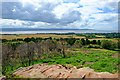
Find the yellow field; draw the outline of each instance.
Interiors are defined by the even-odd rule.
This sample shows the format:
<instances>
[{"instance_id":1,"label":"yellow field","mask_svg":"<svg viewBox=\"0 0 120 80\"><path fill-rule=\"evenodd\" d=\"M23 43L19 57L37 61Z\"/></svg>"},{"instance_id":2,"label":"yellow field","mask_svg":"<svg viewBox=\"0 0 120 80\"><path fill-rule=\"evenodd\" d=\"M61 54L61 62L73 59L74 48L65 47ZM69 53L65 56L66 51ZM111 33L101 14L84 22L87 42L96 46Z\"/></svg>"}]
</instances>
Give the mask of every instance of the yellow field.
<instances>
[{"instance_id":1,"label":"yellow field","mask_svg":"<svg viewBox=\"0 0 120 80\"><path fill-rule=\"evenodd\" d=\"M41 37L39 38L49 38L50 37L59 39L57 38L77 38L81 39L82 38L86 38L83 36L69 35L62 35L48 34L21 34L19 35L2 35L2 37L0 37L0 39L8 39L6 40L19 39L30 38L34 37L35 38ZM115 42L119 41L117 39L113 39L99 38L94 38L92 39L88 39L91 40L110 40Z\"/></svg>"},{"instance_id":2,"label":"yellow field","mask_svg":"<svg viewBox=\"0 0 120 80\"><path fill-rule=\"evenodd\" d=\"M9 39L7 40L16 39L23 39L28 37L29 38L33 37L36 38L38 37L43 38L50 38L48 37L57 38L81 38L79 39L84 38L86 38L82 36L70 35L62 35L48 34L32 34L24 35L20 34L22 35L2 35L1 39Z\"/></svg>"},{"instance_id":3,"label":"yellow field","mask_svg":"<svg viewBox=\"0 0 120 80\"><path fill-rule=\"evenodd\" d=\"M102 36L98 35L94 35L97 37L106 37L104 36L100 35Z\"/></svg>"},{"instance_id":4,"label":"yellow field","mask_svg":"<svg viewBox=\"0 0 120 80\"><path fill-rule=\"evenodd\" d=\"M92 39L88 39L91 40L109 40L115 42L119 41L115 38L113 39L101 38L94 38Z\"/></svg>"}]
</instances>

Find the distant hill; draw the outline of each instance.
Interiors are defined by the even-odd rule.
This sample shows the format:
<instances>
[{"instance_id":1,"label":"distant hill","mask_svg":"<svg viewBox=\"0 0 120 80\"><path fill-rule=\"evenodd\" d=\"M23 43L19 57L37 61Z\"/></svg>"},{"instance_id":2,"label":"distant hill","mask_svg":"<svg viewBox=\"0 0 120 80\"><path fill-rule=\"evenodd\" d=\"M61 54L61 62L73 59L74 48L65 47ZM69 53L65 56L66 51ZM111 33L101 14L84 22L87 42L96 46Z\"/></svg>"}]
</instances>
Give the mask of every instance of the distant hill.
<instances>
[{"instance_id":1,"label":"distant hill","mask_svg":"<svg viewBox=\"0 0 120 80\"><path fill-rule=\"evenodd\" d=\"M43 31L52 30L94 30L92 29L66 29L54 28L47 29L39 28L2 28L2 31L10 31L8 32L13 31L42 31L45 30Z\"/></svg>"}]
</instances>

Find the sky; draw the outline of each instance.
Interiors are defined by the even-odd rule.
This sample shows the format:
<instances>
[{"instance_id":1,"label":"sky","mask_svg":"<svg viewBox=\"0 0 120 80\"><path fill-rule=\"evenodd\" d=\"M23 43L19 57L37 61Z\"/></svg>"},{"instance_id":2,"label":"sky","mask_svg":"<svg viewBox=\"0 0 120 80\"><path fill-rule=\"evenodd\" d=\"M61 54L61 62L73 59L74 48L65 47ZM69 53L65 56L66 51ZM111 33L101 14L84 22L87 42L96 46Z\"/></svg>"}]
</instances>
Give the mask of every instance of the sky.
<instances>
[{"instance_id":1,"label":"sky","mask_svg":"<svg viewBox=\"0 0 120 80\"><path fill-rule=\"evenodd\" d=\"M5 28L43 28L47 29L52 28L73 29L87 29L106 30L117 30L118 28L118 3L120 0L18 0L18 2L2 2L2 18L0 18L0 27Z\"/></svg>"}]
</instances>

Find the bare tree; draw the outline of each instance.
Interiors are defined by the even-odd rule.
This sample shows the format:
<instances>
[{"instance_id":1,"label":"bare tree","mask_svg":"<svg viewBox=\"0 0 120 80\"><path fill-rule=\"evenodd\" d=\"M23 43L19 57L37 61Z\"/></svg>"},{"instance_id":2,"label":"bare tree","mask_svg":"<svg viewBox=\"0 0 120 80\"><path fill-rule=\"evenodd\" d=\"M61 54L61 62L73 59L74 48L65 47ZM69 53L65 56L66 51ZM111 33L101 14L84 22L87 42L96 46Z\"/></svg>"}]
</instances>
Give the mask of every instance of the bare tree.
<instances>
[{"instance_id":1,"label":"bare tree","mask_svg":"<svg viewBox=\"0 0 120 80\"><path fill-rule=\"evenodd\" d=\"M21 44L17 47L16 52L16 57L20 59L19 60L18 62L22 63L22 66L26 66L25 63L27 63L27 58L26 60L27 54L27 49L28 47L26 43L22 43L24 44Z\"/></svg>"},{"instance_id":2,"label":"bare tree","mask_svg":"<svg viewBox=\"0 0 120 80\"><path fill-rule=\"evenodd\" d=\"M66 56L65 51L67 47L67 42L65 41L60 41L59 40L58 45L59 43L58 48L61 49L63 57L64 59Z\"/></svg>"},{"instance_id":3,"label":"bare tree","mask_svg":"<svg viewBox=\"0 0 120 80\"><path fill-rule=\"evenodd\" d=\"M10 63L10 54L12 50L9 44L4 44L6 45L2 45L2 69L3 67L2 71L3 75L7 69L7 67Z\"/></svg>"},{"instance_id":4,"label":"bare tree","mask_svg":"<svg viewBox=\"0 0 120 80\"><path fill-rule=\"evenodd\" d=\"M31 43L26 44L28 45L28 53L27 53L29 65L30 66L31 62L33 66L34 62L33 64L34 56L34 49L35 45L32 41Z\"/></svg>"},{"instance_id":5,"label":"bare tree","mask_svg":"<svg viewBox=\"0 0 120 80\"><path fill-rule=\"evenodd\" d=\"M34 51L36 51L36 55L39 60L41 56L41 55L43 52L42 45L41 41L40 41L36 43L36 49L38 49Z\"/></svg>"}]
</instances>

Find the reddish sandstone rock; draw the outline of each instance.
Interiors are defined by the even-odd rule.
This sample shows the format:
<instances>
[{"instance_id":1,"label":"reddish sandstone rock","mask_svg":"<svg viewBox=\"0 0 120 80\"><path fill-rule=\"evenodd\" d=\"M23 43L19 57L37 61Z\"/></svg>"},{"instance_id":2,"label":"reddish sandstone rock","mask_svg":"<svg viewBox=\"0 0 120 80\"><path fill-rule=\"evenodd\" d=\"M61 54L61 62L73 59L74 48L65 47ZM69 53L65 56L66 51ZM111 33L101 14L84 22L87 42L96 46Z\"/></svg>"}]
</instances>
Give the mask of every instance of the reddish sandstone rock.
<instances>
[{"instance_id":1,"label":"reddish sandstone rock","mask_svg":"<svg viewBox=\"0 0 120 80\"><path fill-rule=\"evenodd\" d=\"M13 76L14 75L24 78L118 78L118 75L116 74L111 74L107 72L96 72L92 69L88 68L90 67L86 67L78 69L75 67L75 66L69 69L66 68L66 66L58 65L60 64L54 65L39 64L35 64L35 65L27 67L21 68L23 67L21 67L13 72Z\"/></svg>"},{"instance_id":2,"label":"reddish sandstone rock","mask_svg":"<svg viewBox=\"0 0 120 80\"><path fill-rule=\"evenodd\" d=\"M0 80L5 80L6 78L6 76L0 75Z\"/></svg>"}]
</instances>

